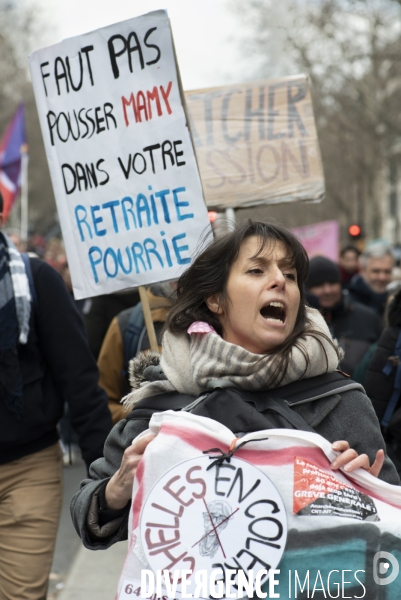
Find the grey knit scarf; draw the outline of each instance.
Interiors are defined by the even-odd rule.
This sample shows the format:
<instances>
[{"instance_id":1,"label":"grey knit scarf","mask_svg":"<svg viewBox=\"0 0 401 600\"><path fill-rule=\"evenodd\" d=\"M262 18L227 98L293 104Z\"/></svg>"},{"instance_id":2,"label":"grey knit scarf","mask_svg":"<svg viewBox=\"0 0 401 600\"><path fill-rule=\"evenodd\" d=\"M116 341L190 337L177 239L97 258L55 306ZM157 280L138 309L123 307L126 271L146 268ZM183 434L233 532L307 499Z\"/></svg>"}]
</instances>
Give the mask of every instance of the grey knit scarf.
<instances>
[{"instance_id":1,"label":"grey knit scarf","mask_svg":"<svg viewBox=\"0 0 401 600\"><path fill-rule=\"evenodd\" d=\"M321 336L317 340L314 336L306 334L292 349L288 367L278 383L271 383L271 375L277 360L275 356L254 354L237 345L225 341L216 333L173 334L167 330L163 338L163 348L160 365L167 379L163 381L144 382L139 389L135 389L122 400L127 410L131 410L136 403L143 398L163 393L175 391L196 396L206 389L208 382L215 379L227 379L240 388L246 390L257 390L283 386L296 380L310 378L336 369L342 354L334 340L334 345ZM324 334L331 339L328 328L323 318L316 309L307 308L307 315L311 328ZM131 373L136 369L135 358L130 365Z\"/></svg>"}]
</instances>

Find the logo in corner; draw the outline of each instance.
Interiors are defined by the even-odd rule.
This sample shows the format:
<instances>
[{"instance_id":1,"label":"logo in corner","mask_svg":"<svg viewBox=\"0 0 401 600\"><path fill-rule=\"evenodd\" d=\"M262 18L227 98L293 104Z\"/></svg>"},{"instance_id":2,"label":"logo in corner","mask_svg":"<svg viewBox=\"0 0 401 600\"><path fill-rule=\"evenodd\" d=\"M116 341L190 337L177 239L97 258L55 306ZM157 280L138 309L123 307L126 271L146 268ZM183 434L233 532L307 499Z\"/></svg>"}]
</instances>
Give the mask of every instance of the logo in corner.
<instances>
[{"instance_id":1,"label":"logo in corner","mask_svg":"<svg viewBox=\"0 0 401 600\"><path fill-rule=\"evenodd\" d=\"M399 564L397 560L394 555L388 552L384 551L380 551L374 555L373 564L373 577L376 584L381 585L388 585L394 581L397 577L399 573ZM386 576L390 567L390 563L392 567L392 570L390 574Z\"/></svg>"}]
</instances>

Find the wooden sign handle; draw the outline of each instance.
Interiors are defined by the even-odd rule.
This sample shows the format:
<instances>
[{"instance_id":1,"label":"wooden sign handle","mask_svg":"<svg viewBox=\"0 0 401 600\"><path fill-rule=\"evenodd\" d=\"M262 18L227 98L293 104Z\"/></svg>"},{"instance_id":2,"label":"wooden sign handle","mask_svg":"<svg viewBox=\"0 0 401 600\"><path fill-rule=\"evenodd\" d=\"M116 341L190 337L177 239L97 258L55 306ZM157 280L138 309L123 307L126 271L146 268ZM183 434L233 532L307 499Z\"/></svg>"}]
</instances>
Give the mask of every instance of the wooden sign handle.
<instances>
[{"instance_id":1,"label":"wooden sign handle","mask_svg":"<svg viewBox=\"0 0 401 600\"><path fill-rule=\"evenodd\" d=\"M146 290L145 286L138 286L139 293L146 327L150 344L151 351L159 352L159 348L156 336L153 320L151 315L151 311L149 301Z\"/></svg>"}]
</instances>

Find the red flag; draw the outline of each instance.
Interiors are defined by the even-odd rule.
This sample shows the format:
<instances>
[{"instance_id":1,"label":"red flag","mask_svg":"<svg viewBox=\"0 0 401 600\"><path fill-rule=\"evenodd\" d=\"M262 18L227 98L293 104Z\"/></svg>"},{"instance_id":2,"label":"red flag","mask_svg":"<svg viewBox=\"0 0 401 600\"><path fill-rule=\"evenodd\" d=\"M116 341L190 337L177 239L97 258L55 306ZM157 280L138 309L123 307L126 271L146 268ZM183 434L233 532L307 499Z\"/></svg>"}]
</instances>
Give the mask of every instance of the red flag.
<instances>
[{"instance_id":1,"label":"red flag","mask_svg":"<svg viewBox=\"0 0 401 600\"><path fill-rule=\"evenodd\" d=\"M18 107L1 140L0 145L0 190L4 199L4 206L3 215L6 220L21 187L21 176L22 156L27 154L27 144L25 126L25 120L24 105L21 103Z\"/></svg>"}]
</instances>

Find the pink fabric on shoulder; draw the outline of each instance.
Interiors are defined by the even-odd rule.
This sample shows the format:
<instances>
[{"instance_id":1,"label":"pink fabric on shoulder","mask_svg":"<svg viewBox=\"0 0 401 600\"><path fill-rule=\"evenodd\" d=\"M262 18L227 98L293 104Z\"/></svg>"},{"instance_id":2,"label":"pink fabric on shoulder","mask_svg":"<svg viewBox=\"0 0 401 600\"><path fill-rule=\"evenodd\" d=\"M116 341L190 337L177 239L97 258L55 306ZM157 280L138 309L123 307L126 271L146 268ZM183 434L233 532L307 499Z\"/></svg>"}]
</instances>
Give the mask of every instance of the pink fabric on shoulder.
<instances>
[{"instance_id":1,"label":"pink fabric on shoulder","mask_svg":"<svg viewBox=\"0 0 401 600\"><path fill-rule=\"evenodd\" d=\"M216 333L215 329L209 324L206 322L196 321L191 324L187 331L188 334L197 333Z\"/></svg>"}]
</instances>

